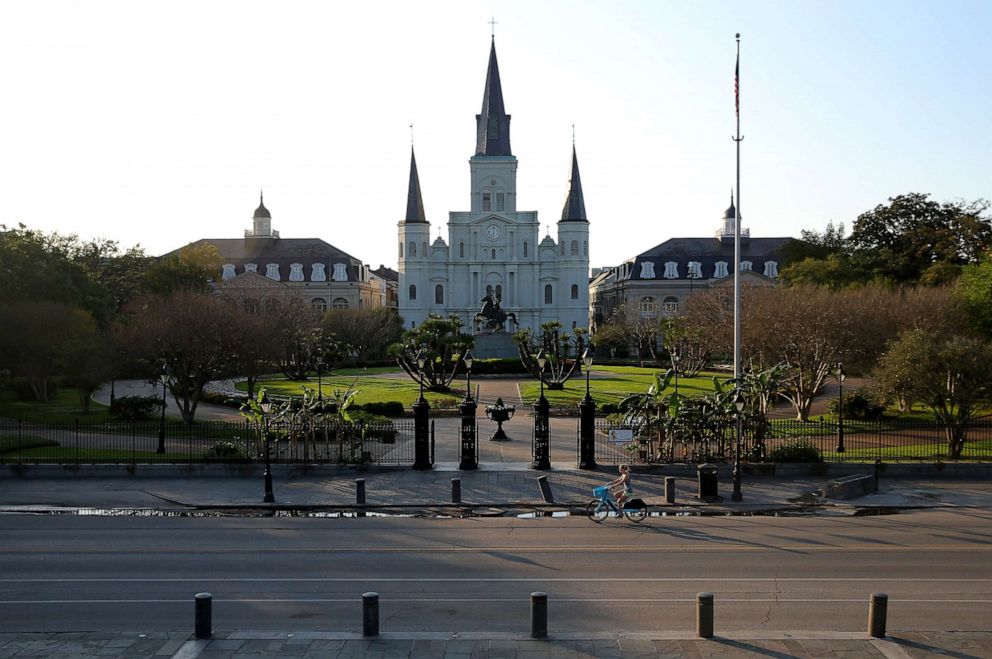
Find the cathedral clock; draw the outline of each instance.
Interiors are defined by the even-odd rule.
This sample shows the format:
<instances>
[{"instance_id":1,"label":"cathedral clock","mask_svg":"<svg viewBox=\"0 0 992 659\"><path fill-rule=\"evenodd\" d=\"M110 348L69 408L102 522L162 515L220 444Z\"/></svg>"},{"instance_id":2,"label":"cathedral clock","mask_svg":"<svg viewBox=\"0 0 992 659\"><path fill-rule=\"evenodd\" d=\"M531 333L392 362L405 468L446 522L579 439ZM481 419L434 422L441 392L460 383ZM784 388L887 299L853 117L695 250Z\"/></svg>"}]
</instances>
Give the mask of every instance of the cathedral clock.
<instances>
[{"instance_id":1,"label":"cathedral clock","mask_svg":"<svg viewBox=\"0 0 992 659\"><path fill-rule=\"evenodd\" d=\"M499 239L502 233L502 230L500 226L496 224L490 224L485 231L487 236L491 241L495 241Z\"/></svg>"}]
</instances>

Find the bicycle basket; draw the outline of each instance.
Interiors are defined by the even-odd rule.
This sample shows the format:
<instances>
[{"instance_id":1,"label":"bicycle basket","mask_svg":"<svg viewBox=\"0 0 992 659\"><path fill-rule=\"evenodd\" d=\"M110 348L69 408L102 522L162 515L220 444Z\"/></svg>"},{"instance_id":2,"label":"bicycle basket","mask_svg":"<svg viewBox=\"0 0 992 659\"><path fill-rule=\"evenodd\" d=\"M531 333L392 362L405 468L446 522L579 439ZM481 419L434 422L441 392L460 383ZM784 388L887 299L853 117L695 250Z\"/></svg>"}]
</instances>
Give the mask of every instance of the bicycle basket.
<instances>
[{"instance_id":1,"label":"bicycle basket","mask_svg":"<svg viewBox=\"0 0 992 659\"><path fill-rule=\"evenodd\" d=\"M593 488L593 493L596 498L601 498L607 493L608 489L606 486L599 486Z\"/></svg>"}]
</instances>

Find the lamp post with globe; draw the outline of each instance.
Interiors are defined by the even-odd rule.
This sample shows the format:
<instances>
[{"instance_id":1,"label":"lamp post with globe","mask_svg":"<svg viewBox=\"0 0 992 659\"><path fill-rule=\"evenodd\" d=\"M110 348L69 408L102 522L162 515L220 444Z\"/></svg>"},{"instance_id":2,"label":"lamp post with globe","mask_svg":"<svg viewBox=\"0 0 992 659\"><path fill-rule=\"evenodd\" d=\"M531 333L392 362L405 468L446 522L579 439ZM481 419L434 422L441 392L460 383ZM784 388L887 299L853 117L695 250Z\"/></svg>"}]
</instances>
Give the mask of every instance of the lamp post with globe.
<instances>
[{"instance_id":1,"label":"lamp post with globe","mask_svg":"<svg viewBox=\"0 0 992 659\"><path fill-rule=\"evenodd\" d=\"M593 362L593 356L590 349L586 349L582 356L582 363L586 373L586 391L584 399L579 403L580 417L580 443L579 468L585 470L592 470L597 468L595 457L595 415L596 405L590 395L589 378L591 366Z\"/></svg>"}]
</instances>

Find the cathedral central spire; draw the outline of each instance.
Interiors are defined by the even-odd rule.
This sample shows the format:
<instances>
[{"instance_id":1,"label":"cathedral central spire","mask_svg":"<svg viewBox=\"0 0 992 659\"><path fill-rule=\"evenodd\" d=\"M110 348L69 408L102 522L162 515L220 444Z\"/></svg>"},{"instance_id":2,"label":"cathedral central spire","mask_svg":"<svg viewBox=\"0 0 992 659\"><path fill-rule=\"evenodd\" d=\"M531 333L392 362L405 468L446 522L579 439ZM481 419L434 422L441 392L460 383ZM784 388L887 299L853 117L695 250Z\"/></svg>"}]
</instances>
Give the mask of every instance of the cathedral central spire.
<instances>
[{"instance_id":1,"label":"cathedral central spire","mask_svg":"<svg viewBox=\"0 0 992 659\"><path fill-rule=\"evenodd\" d=\"M481 112L477 117L477 146L476 155L503 156L511 155L509 130L510 116L505 112L494 39L493 38L490 54Z\"/></svg>"}]
</instances>

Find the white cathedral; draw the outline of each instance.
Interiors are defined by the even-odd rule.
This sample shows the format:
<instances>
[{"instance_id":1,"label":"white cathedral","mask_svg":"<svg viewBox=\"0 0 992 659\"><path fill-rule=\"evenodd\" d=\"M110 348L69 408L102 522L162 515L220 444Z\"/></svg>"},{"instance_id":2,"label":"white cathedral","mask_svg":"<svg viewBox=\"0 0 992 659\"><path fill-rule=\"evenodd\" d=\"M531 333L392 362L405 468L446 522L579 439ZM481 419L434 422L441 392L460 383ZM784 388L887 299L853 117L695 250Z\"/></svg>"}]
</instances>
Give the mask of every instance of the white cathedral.
<instances>
[{"instance_id":1,"label":"white cathedral","mask_svg":"<svg viewBox=\"0 0 992 659\"><path fill-rule=\"evenodd\" d=\"M503 311L515 315L520 327L506 320L505 332L528 328L539 332L540 324L558 319L566 329L587 327L589 320L589 229L574 146L572 155L570 187L557 228L557 241L548 234L541 238L537 211L517 211L516 179L517 161L510 148L510 116L505 112L494 42L491 47L481 113L477 117L477 152L469 159L471 175L470 210L449 212L447 243L440 235L430 243L431 224L426 219L414 154L412 150L406 218L398 224L398 308L407 328L414 328L432 314L461 316L467 329L482 331L475 319L486 296L494 296Z\"/></svg>"}]
</instances>

